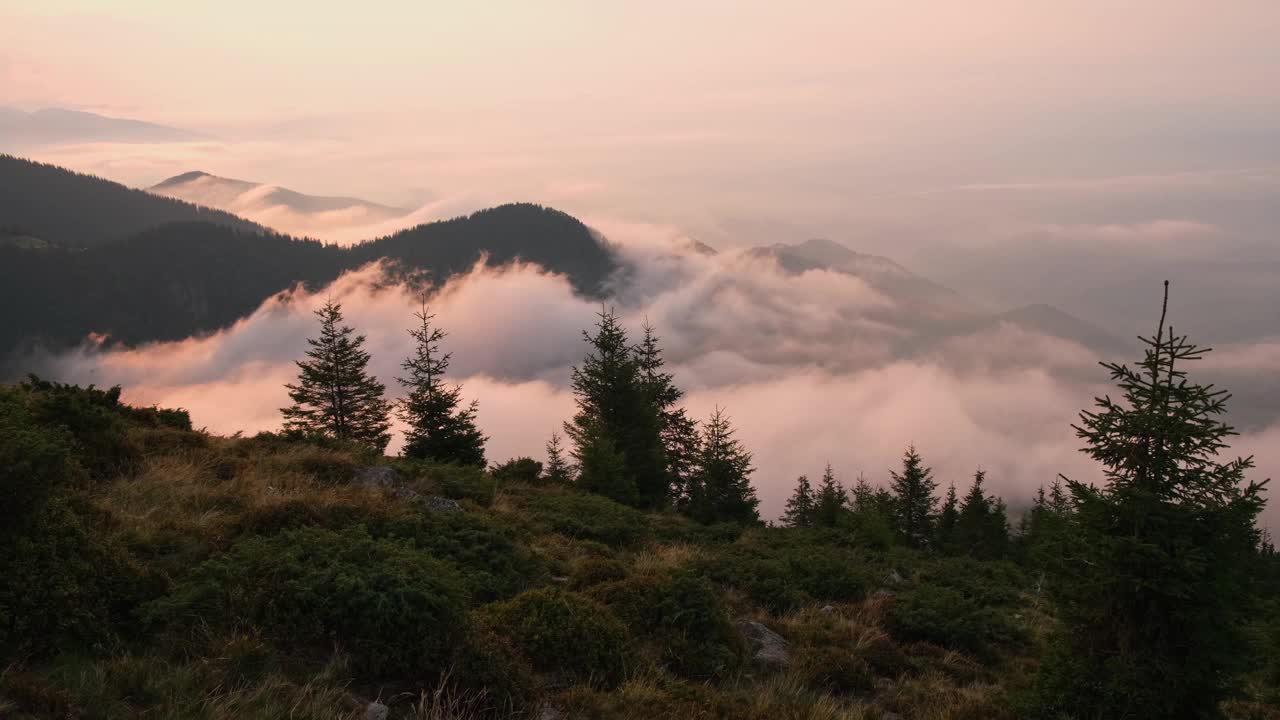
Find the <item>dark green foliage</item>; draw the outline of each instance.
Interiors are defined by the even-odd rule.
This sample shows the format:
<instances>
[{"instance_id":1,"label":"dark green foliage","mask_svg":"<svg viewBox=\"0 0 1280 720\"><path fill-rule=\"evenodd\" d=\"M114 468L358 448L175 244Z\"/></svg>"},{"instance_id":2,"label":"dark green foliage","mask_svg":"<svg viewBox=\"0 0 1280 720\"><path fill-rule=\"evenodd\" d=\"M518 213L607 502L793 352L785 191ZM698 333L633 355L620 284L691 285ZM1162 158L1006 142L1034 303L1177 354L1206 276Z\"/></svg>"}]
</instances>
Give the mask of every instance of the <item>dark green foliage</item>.
<instances>
[{"instance_id":1,"label":"dark green foliage","mask_svg":"<svg viewBox=\"0 0 1280 720\"><path fill-rule=\"evenodd\" d=\"M934 510L937 504L936 491L936 482L933 478L931 468L925 466L914 446L910 446L904 455L902 473L891 471L892 507L892 519L895 531L903 544L915 548L925 548L931 540L933 530Z\"/></svg>"},{"instance_id":2,"label":"dark green foliage","mask_svg":"<svg viewBox=\"0 0 1280 720\"><path fill-rule=\"evenodd\" d=\"M1008 548L1009 530L1004 503L1000 498L987 495L983 488L985 472L980 470L975 473L973 484L960 506L952 537L953 547L958 551L986 559L996 559L1004 556Z\"/></svg>"},{"instance_id":3,"label":"dark green foliage","mask_svg":"<svg viewBox=\"0 0 1280 720\"><path fill-rule=\"evenodd\" d=\"M757 506L759 502L748 478L754 469L751 464L751 455L734 436L734 431L722 410L717 408L703 428L698 464L689 486L688 511L691 517L705 524L730 521L747 523L758 522Z\"/></svg>"},{"instance_id":4,"label":"dark green foliage","mask_svg":"<svg viewBox=\"0 0 1280 720\"><path fill-rule=\"evenodd\" d=\"M527 587L543 570L543 565L520 541L510 527L483 514L465 513L430 513L389 520L383 526L370 530L371 534L392 538L412 540L417 548L452 564L473 602L486 602L512 596Z\"/></svg>"},{"instance_id":5,"label":"dark green foliage","mask_svg":"<svg viewBox=\"0 0 1280 720\"><path fill-rule=\"evenodd\" d=\"M914 585L899 593L890 606L888 613L889 626L895 636L904 641L924 641L988 658L998 644L1021 642L1023 638L1012 618L1017 589L1010 578L984 571L986 566L955 561L941 561L932 571L923 573Z\"/></svg>"},{"instance_id":6,"label":"dark green foliage","mask_svg":"<svg viewBox=\"0 0 1280 720\"><path fill-rule=\"evenodd\" d=\"M372 676L416 677L443 669L456 646L463 620L463 584L449 566L404 541L372 538L361 526L338 532L307 526L268 537L248 537L237 542L227 553L205 562L177 581L171 593L150 606L151 619L181 626L199 622L256 626L270 639L288 647L305 646L326 652L334 642L351 656Z\"/></svg>"},{"instance_id":7,"label":"dark green foliage","mask_svg":"<svg viewBox=\"0 0 1280 720\"><path fill-rule=\"evenodd\" d=\"M950 554L956 552L957 546L957 527L960 516L958 499L954 482L949 485L943 504L942 509L938 516L934 536L934 547L941 552Z\"/></svg>"},{"instance_id":8,"label":"dark green foliage","mask_svg":"<svg viewBox=\"0 0 1280 720\"><path fill-rule=\"evenodd\" d=\"M98 651L132 629L133 610L155 590L155 585L119 544L111 540L102 530L106 519L87 508L58 497L45 503L28 522L20 536L0 539L0 655L16 658L20 652L42 654L58 650Z\"/></svg>"},{"instance_id":9,"label":"dark green foliage","mask_svg":"<svg viewBox=\"0 0 1280 720\"><path fill-rule=\"evenodd\" d=\"M1068 712L1077 717L1204 718L1220 717L1220 702L1235 690L1245 653L1241 652L1259 537L1255 522L1263 506L1263 484L1245 480L1251 458L1223 461L1220 455L1234 431L1222 421L1227 392L1189 381L1183 366L1206 352L1165 326L1163 313L1156 333L1145 341L1146 355L1136 368L1111 363L1105 364L1123 399L1098 398L1095 411L1083 411L1076 433L1086 444L1085 452L1102 465L1107 482L1100 488L1068 480L1075 510L1072 522L1074 537L1057 564L1053 589L1062 625L1055 652L1045 664L1040 684L1042 712L1046 717Z\"/></svg>"},{"instance_id":10,"label":"dark green foliage","mask_svg":"<svg viewBox=\"0 0 1280 720\"><path fill-rule=\"evenodd\" d=\"M642 513L603 497L582 493L565 492L540 494L529 498L528 509L535 522L545 525L553 530L575 538L600 542L613 547L633 545L643 540L648 535L646 519Z\"/></svg>"},{"instance_id":11,"label":"dark green foliage","mask_svg":"<svg viewBox=\"0 0 1280 720\"><path fill-rule=\"evenodd\" d=\"M37 423L28 404L28 393L18 387L0 387L0 498L0 538L23 527L32 514L39 510L57 487L74 481L79 469L71 459L71 437L63 428L43 426Z\"/></svg>"},{"instance_id":12,"label":"dark green foliage","mask_svg":"<svg viewBox=\"0 0 1280 720\"><path fill-rule=\"evenodd\" d=\"M831 466L828 464L825 469L817 491L814 504L813 525L820 527L835 527L847 509L849 502L848 493L835 477Z\"/></svg>"},{"instance_id":13,"label":"dark green foliage","mask_svg":"<svg viewBox=\"0 0 1280 720\"><path fill-rule=\"evenodd\" d=\"M541 480L543 473L543 467L541 463L528 457L520 457L511 459L494 467L491 472L494 478L500 483L520 482L530 484L536 484Z\"/></svg>"},{"instance_id":14,"label":"dark green foliage","mask_svg":"<svg viewBox=\"0 0 1280 720\"><path fill-rule=\"evenodd\" d=\"M355 335L351 327L342 325L341 305L330 300L315 313L321 323L321 337L307 340L312 350L307 351L308 360L298 361L299 375L297 384L286 385L294 405L282 409L286 430L329 436L339 440L358 442L380 453L389 441L389 404L385 399L385 386L366 372L370 356L362 347L365 340L364 335Z\"/></svg>"},{"instance_id":15,"label":"dark green foliage","mask_svg":"<svg viewBox=\"0 0 1280 720\"><path fill-rule=\"evenodd\" d=\"M63 428L71 436L73 457L96 479L102 480L134 470L141 458L141 450L129 435L128 409L118 401L122 390L117 386L104 391L91 386L86 388L47 381L33 376L19 387L28 394L29 413L34 421L48 428Z\"/></svg>"},{"instance_id":16,"label":"dark green foliage","mask_svg":"<svg viewBox=\"0 0 1280 720\"><path fill-rule=\"evenodd\" d=\"M808 686L820 692L836 695L860 696L869 693L873 689L874 673L871 664L845 646L822 644L800 648L795 661L799 673Z\"/></svg>"},{"instance_id":17,"label":"dark green foliage","mask_svg":"<svg viewBox=\"0 0 1280 720\"><path fill-rule=\"evenodd\" d=\"M712 581L740 590L770 612L780 613L798 606L807 601L839 602L854 601L864 596L868 585L864 561L855 551L830 545L818 536L802 538L797 542L788 542L784 536L770 543L768 535L756 542L734 544L697 563L697 569ZM768 533L788 532L792 531L772 530Z\"/></svg>"},{"instance_id":18,"label":"dark green foliage","mask_svg":"<svg viewBox=\"0 0 1280 720\"><path fill-rule=\"evenodd\" d=\"M783 515L781 519L786 526L794 528L807 527L811 525L813 520L815 502L813 490L807 476L801 475L797 480L796 488L786 503Z\"/></svg>"},{"instance_id":19,"label":"dark green foliage","mask_svg":"<svg viewBox=\"0 0 1280 720\"><path fill-rule=\"evenodd\" d=\"M589 556L574 563L570 575L570 585L572 589L581 590L605 583L609 583L624 579L627 575L627 567L620 561L610 557Z\"/></svg>"},{"instance_id":20,"label":"dark green foliage","mask_svg":"<svg viewBox=\"0 0 1280 720\"><path fill-rule=\"evenodd\" d=\"M519 712L534 699L538 683L532 667L507 638L495 631L485 617L474 614L467 624L464 639L453 661L450 677L458 689L472 693L480 697L474 709L484 714L505 717L514 712Z\"/></svg>"},{"instance_id":21,"label":"dark green foliage","mask_svg":"<svg viewBox=\"0 0 1280 720\"><path fill-rule=\"evenodd\" d=\"M699 440L697 425L678 404L684 392L674 384L674 375L664 371L665 363L654 327L646 321L643 329L644 337L634 351L644 392L652 406L658 412L661 440L667 477L669 498L677 503L686 501L689 484L698 460Z\"/></svg>"},{"instance_id":22,"label":"dark green foliage","mask_svg":"<svg viewBox=\"0 0 1280 720\"><path fill-rule=\"evenodd\" d=\"M508 638L539 672L550 673L576 681L605 686L617 685L623 678L626 628L609 609L578 594L556 588L543 588L526 592L504 603L487 606L484 610L494 631Z\"/></svg>"},{"instance_id":23,"label":"dark green foliage","mask_svg":"<svg viewBox=\"0 0 1280 720\"><path fill-rule=\"evenodd\" d=\"M573 471L565 459L559 433L553 432L551 438L546 444L547 460L542 478L546 483L560 485L568 485L573 479Z\"/></svg>"},{"instance_id":24,"label":"dark green foliage","mask_svg":"<svg viewBox=\"0 0 1280 720\"><path fill-rule=\"evenodd\" d=\"M745 649L715 588L700 576L687 570L634 576L596 588L591 594L612 608L628 625L635 635L649 639L660 647L664 661L676 674L693 679L720 678L740 664Z\"/></svg>"},{"instance_id":25,"label":"dark green foliage","mask_svg":"<svg viewBox=\"0 0 1280 720\"><path fill-rule=\"evenodd\" d=\"M573 369L571 383L578 409L572 421L565 424L565 430L575 445L573 453L579 467L579 484L588 491L602 493L620 502L650 508L661 507L669 501L671 483L661 436L662 414L653 396L653 390L619 320L612 310L601 310L595 334L584 332L584 339L592 348L581 364Z\"/></svg>"},{"instance_id":26,"label":"dark green foliage","mask_svg":"<svg viewBox=\"0 0 1280 720\"><path fill-rule=\"evenodd\" d=\"M401 364L408 376L396 379L408 392L397 404L397 413L406 426L403 456L439 462L485 466L484 445L487 438L474 423L478 406L475 401L466 406L461 406L461 386L447 386L443 380L450 363L451 354L440 352L439 344L446 334L440 327L430 325L434 316L428 313L424 299L422 310L415 315L420 324L408 331L415 342L414 353Z\"/></svg>"}]
</instances>

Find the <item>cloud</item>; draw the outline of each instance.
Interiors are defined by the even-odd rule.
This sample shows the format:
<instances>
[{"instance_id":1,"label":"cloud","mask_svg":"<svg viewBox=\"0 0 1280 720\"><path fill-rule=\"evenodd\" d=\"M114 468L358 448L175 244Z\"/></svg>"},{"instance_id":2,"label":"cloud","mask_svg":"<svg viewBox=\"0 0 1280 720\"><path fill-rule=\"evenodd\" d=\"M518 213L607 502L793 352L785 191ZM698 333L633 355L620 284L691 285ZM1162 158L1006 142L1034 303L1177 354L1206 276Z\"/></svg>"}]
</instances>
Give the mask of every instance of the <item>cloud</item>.
<instances>
[{"instance_id":1,"label":"cloud","mask_svg":"<svg viewBox=\"0 0 1280 720\"><path fill-rule=\"evenodd\" d=\"M690 412L699 419L724 406L756 460L755 482L765 516L776 517L798 474L817 474L828 461L846 483L863 473L876 484L885 483L907 444L916 444L942 484L966 485L976 468L987 469L991 487L1018 508L1060 472L1082 480L1097 479L1097 468L1080 453L1070 423L1104 388L1105 376L1092 352L1072 342L1004 322L946 335L911 320L918 309L854 276L820 270L788 275L771 262L731 252L709 255L677 251L688 239L663 226L602 222L633 270L621 281L614 301L626 327L635 333L646 320L656 325ZM127 402L188 407L196 424L221 433L279 428L279 408L289 403L285 389L316 325L311 312L329 296L342 303L347 322L366 335L373 373L398 395L395 378L412 342L406 331L419 301L407 288L387 284L378 264L348 273L315 294L298 289L277 296L233 326L210 336L123 350L84 349L58 358L50 373L68 381L123 385ZM601 307L574 295L564 278L527 264L498 269L479 266L434 290L429 300L453 357L451 379L464 385L464 398L480 400L479 422L489 437L488 456L496 461L523 454L541 458L543 443L574 410L568 375L585 351L582 335ZM1274 346L1233 348L1205 370L1255 370L1280 362ZM1274 412L1237 442L1258 454L1265 475L1280 427Z\"/></svg>"}]
</instances>

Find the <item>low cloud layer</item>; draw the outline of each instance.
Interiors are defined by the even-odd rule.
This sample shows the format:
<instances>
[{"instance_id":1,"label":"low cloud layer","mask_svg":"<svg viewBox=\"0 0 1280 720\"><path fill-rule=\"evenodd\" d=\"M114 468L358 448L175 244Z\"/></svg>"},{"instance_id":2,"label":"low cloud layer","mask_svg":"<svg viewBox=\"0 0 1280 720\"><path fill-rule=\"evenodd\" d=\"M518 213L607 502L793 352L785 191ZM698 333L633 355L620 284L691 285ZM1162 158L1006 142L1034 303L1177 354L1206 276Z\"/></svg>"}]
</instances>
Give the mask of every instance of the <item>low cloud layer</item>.
<instances>
[{"instance_id":1,"label":"low cloud layer","mask_svg":"<svg viewBox=\"0 0 1280 720\"><path fill-rule=\"evenodd\" d=\"M755 481L766 517L776 517L798 474L817 475L828 461L846 483L861 473L881 485L907 445L914 443L935 468L940 484L964 487L977 467L987 469L992 487L1017 508L1025 505L1036 487L1063 473L1082 479L1096 478L1097 470L1080 452L1069 423L1106 385L1095 353L1072 341L1002 322L939 333L935 308L924 307L857 277L825 270L786 274L769 260L732 253L710 255L688 252L688 240L667 228L623 223L598 223L633 268L616 285L617 310L633 333L647 320L656 326L691 413L702 418L718 406L726 409L757 462ZM409 325L418 300L405 288L385 285L378 265L347 274L314 295L298 290L278 296L232 327L210 336L128 350L84 350L59 358L50 372L69 381L123 385L128 402L188 407L197 425L221 433L276 429L289 382L317 324L311 312L329 296L341 302L348 322L366 336L374 373L396 395L398 366L410 349ZM453 355L452 375L480 405L479 422L491 438L487 455L497 461L521 454L541 458L543 443L574 410L568 375L585 351L582 334L601 307L573 295L565 279L528 265L496 269L478 267L435 290L429 302ZM1228 348L1204 364L1204 372L1231 379L1248 407L1252 380L1280 366L1274 343ZM1260 477L1280 462L1270 451L1280 436L1274 405L1263 403L1236 447L1259 455Z\"/></svg>"}]
</instances>

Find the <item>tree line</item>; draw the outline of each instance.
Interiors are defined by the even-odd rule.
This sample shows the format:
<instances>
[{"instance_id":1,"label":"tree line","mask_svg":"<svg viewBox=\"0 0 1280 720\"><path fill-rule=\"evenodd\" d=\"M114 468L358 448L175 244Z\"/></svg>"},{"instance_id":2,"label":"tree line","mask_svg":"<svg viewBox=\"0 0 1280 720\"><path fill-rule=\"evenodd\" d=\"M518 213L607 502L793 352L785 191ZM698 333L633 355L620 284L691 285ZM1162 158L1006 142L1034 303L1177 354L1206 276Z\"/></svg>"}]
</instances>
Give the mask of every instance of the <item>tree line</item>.
<instances>
[{"instance_id":1,"label":"tree line","mask_svg":"<svg viewBox=\"0 0 1280 720\"><path fill-rule=\"evenodd\" d=\"M1119 397L1103 396L1072 427L1104 474L1101 486L1061 476L1039 491L1014 532L1004 500L985 489L986 473L979 468L962 496L953 482L941 497L932 470L911 446L886 487L875 487L862 476L847 490L828 464L816 487L801 475L783 513L782 524L798 530L847 530L871 542L945 555L967 555L986 560L1012 557L1038 568L1059 620L1035 685L1035 717L1219 718L1221 701L1238 690L1243 629L1257 597L1256 574L1276 553L1257 523L1266 483L1246 479L1253 458L1222 458L1234 431L1224 420L1227 392L1189 380L1184 366L1207 352L1166 326L1165 311L1137 366L1105 362ZM544 481L566 483L640 509L675 509L703 522L759 522L751 458L721 408L702 423L688 417L652 326L633 344L613 310L602 309L593 330L582 333L589 350L571 376L577 412L563 426L568 448L555 432L547 445L547 464L521 458ZM475 426L476 405L461 402L461 388L443 383L450 356L438 347L444 336L424 306L411 333L415 352L404 361L406 398L388 403L384 386L368 374L364 338L343 324L339 305L331 301L318 311L321 329L289 390L295 405L283 410L288 428L360 442L381 451L389 440L388 414L394 410L408 427L403 455L483 466L485 437Z\"/></svg>"}]
</instances>

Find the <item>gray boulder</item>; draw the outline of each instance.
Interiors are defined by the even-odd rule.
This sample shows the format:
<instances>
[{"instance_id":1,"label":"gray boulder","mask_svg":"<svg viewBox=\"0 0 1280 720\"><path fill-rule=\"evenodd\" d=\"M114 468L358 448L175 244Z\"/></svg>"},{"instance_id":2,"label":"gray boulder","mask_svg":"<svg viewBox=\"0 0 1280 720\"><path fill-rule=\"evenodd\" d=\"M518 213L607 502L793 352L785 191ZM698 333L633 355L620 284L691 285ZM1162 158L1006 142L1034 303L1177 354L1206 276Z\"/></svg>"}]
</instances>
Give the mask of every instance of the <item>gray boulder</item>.
<instances>
[{"instance_id":1,"label":"gray boulder","mask_svg":"<svg viewBox=\"0 0 1280 720\"><path fill-rule=\"evenodd\" d=\"M389 709L387 706L375 701L368 704L364 716L366 720L387 720L389 713Z\"/></svg>"},{"instance_id":2,"label":"gray boulder","mask_svg":"<svg viewBox=\"0 0 1280 720\"><path fill-rule=\"evenodd\" d=\"M740 619L735 622L735 626L750 642L753 652L753 660L761 665L784 667L790 665L789 643L782 637L761 623L746 619Z\"/></svg>"},{"instance_id":3,"label":"gray boulder","mask_svg":"<svg viewBox=\"0 0 1280 720\"><path fill-rule=\"evenodd\" d=\"M403 485L403 481L398 472L387 466L368 466L357 469L353 477L353 483L374 487L393 488Z\"/></svg>"},{"instance_id":4,"label":"gray boulder","mask_svg":"<svg viewBox=\"0 0 1280 720\"><path fill-rule=\"evenodd\" d=\"M432 512L458 512L462 509L459 503L455 500L438 496L432 496L419 499L427 509Z\"/></svg>"}]
</instances>

